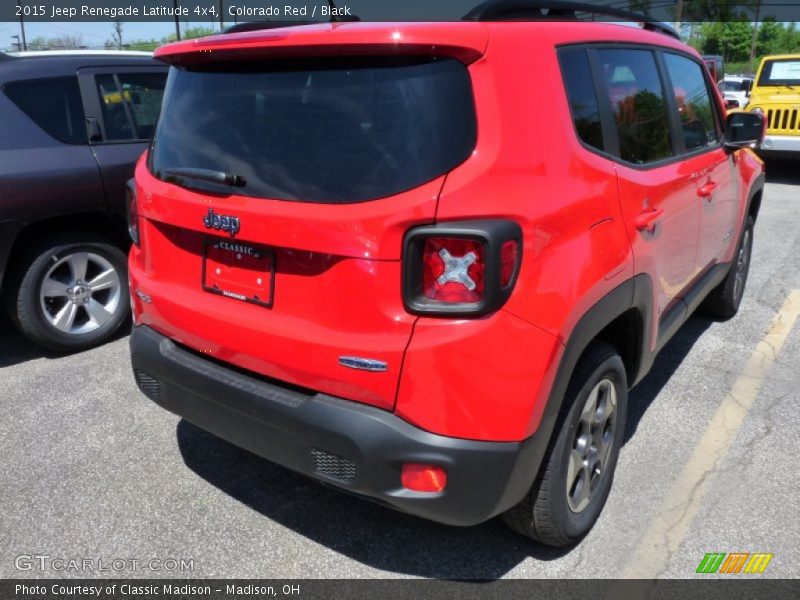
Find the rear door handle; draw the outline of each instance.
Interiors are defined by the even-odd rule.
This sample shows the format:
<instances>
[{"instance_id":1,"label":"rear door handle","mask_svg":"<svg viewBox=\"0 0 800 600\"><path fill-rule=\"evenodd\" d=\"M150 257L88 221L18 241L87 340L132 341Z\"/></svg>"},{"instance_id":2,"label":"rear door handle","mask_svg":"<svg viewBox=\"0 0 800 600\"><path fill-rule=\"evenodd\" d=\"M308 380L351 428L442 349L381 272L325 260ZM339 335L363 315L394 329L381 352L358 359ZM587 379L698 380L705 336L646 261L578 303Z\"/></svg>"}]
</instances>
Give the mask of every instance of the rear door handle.
<instances>
[{"instance_id":1,"label":"rear door handle","mask_svg":"<svg viewBox=\"0 0 800 600\"><path fill-rule=\"evenodd\" d=\"M702 198L706 198L710 200L715 190L718 186L718 183L712 181L708 181L707 183L700 187L699 187L697 192L698 196Z\"/></svg>"},{"instance_id":2,"label":"rear door handle","mask_svg":"<svg viewBox=\"0 0 800 600\"><path fill-rule=\"evenodd\" d=\"M658 208L660 209L652 209L644 211L635 216L634 221L635 225L638 230L645 230L651 233L655 228L656 222L661 219L664 213L664 209Z\"/></svg>"}]
</instances>

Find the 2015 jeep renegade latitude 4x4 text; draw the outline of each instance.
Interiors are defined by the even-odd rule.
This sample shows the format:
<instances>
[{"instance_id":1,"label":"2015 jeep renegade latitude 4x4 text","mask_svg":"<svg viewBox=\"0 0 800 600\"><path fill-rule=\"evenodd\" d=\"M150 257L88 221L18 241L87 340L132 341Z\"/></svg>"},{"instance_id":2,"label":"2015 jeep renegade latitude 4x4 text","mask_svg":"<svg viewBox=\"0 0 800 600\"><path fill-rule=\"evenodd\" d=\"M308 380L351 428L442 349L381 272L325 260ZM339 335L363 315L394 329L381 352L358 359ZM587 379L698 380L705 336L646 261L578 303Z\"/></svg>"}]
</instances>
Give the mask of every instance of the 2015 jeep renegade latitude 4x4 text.
<instances>
[{"instance_id":1,"label":"2015 jeep renegade latitude 4x4 text","mask_svg":"<svg viewBox=\"0 0 800 600\"><path fill-rule=\"evenodd\" d=\"M591 528L606 501L623 435L628 390L647 373L658 351L701 302L720 318L734 315L742 298L763 182L763 165L750 149L763 133L759 114L727 114L699 55L663 30L593 22L503 21L508 2L485 4L460 23L331 23L239 32L165 46L156 55L171 65L162 113L151 148L139 162L130 196L130 284L135 322L130 343L135 380L149 398L202 428L286 467L395 508L443 523L470 526L502 513L513 529L549 545L568 545Z\"/></svg>"}]
</instances>

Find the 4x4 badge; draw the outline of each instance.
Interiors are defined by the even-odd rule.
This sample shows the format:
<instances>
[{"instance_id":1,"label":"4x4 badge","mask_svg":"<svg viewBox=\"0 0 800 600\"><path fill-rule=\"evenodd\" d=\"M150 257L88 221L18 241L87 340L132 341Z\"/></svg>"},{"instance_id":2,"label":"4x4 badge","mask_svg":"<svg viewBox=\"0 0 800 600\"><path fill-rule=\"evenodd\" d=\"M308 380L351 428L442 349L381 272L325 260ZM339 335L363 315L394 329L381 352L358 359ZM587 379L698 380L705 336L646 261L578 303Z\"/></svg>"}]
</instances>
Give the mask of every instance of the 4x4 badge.
<instances>
[{"instance_id":1,"label":"4x4 badge","mask_svg":"<svg viewBox=\"0 0 800 600\"><path fill-rule=\"evenodd\" d=\"M221 215L215 214L213 208L209 208L208 213L203 219L204 226L208 229L214 229L228 232L232 238L240 231L240 221L238 217L226 215Z\"/></svg>"}]
</instances>

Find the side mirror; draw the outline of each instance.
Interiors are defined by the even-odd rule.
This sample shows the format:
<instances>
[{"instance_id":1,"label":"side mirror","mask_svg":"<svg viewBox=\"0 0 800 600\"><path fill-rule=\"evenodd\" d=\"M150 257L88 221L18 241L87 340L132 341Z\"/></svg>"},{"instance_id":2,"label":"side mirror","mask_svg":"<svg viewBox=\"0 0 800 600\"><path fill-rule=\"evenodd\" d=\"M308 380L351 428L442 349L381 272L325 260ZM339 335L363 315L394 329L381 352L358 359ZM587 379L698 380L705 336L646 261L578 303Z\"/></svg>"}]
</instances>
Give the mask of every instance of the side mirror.
<instances>
[{"instance_id":1,"label":"side mirror","mask_svg":"<svg viewBox=\"0 0 800 600\"><path fill-rule=\"evenodd\" d=\"M725 105L726 109L732 109L739 108L740 104L738 100L736 99L725 99Z\"/></svg>"},{"instance_id":2,"label":"side mirror","mask_svg":"<svg viewBox=\"0 0 800 600\"><path fill-rule=\"evenodd\" d=\"M750 148L758 148L763 140L765 127L765 123L764 118L761 114L752 112L737 112L727 115L724 139L724 146L729 149Z\"/></svg>"}]
</instances>

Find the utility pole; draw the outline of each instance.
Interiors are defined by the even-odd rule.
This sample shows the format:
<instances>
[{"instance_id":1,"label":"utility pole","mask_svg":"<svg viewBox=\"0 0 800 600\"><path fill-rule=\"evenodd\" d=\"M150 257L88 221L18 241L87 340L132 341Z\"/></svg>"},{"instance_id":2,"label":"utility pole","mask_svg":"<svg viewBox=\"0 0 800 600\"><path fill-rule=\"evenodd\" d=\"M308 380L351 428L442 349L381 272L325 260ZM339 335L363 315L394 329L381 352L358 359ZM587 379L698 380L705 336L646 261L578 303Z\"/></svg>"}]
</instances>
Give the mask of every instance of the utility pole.
<instances>
[{"instance_id":1,"label":"utility pole","mask_svg":"<svg viewBox=\"0 0 800 600\"><path fill-rule=\"evenodd\" d=\"M683 8L684 0L677 0L675 25L675 29L680 33L681 29L683 14Z\"/></svg>"},{"instance_id":2,"label":"utility pole","mask_svg":"<svg viewBox=\"0 0 800 600\"><path fill-rule=\"evenodd\" d=\"M22 45L20 41L20 36L18 35L12 35L11 37L16 39L16 42L14 43L17 47L17 51L20 52L22 51Z\"/></svg>"},{"instance_id":3,"label":"utility pole","mask_svg":"<svg viewBox=\"0 0 800 600\"><path fill-rule=\"evenodd\" d=\"M27 52L27 46L24 25L24 21L21 9L20 12L20 25L21 31L22 49ZM20 0L17 0L17 6L20 7ZM13 36L16 37L18 36Z\"/></svg>"},{"instance_id":4,"label":"utility pole","mask_svg":"<svg viewBox=\"0 0 800 600\"><path fill-rule=\"evenodd\" d=\"M178 0L173 0L173 4L175 11L175 19L176 37L177 41L181 41L180 25L178 13Z\"/></svg>"},{"instance_id":5,"label":"utility pole","mask_svg":"<svg viewBox=\"0 0 800 600\"><path fill-rule=\"evenodd\" d=\"M756 51L758 28L759 30L759 17L761 2L761 0L756 0L755 14L755 18L752 38L751 45L751 49L749 59L748 69L752 74L754 67L754 62Z\"/></svg>"}]
</instances>

